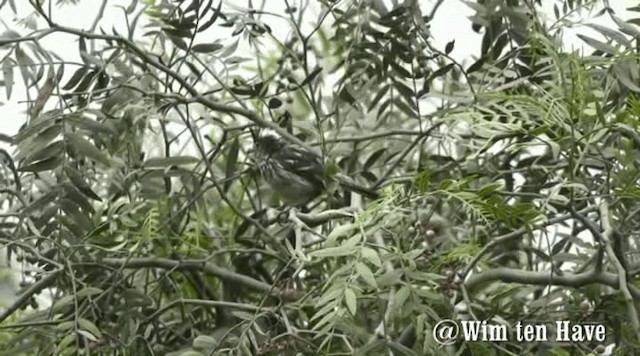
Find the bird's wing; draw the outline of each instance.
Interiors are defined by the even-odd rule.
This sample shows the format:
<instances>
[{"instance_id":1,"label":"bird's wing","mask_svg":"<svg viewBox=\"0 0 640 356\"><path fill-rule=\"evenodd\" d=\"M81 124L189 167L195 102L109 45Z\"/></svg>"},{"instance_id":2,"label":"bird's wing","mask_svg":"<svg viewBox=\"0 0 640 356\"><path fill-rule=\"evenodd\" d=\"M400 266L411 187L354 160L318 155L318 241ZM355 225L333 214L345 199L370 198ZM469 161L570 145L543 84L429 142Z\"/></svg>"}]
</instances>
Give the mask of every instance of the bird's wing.
<instances>
[{"instance_id":1,"label":"bird's wing","mask_svg":"<svg viewBox=\"0 0 640 356\"><path fill-rule=\"evenodd\" d=\"M279 156L277 160L282 165L285 170L292 172L311 181L324 185L324 174L325 176L324 165L320 157L316 154L298 146L292 145L287 150L283 150L278 153Z\"/></svg>"}]
</instances>

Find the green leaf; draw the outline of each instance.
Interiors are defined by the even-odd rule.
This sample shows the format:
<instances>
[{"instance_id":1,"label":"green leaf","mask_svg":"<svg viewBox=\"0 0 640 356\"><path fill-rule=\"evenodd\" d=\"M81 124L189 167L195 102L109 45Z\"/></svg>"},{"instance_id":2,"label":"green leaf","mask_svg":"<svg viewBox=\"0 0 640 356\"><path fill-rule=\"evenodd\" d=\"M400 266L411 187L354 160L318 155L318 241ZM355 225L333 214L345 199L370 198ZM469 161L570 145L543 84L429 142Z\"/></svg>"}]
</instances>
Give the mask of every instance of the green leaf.
<instances>
[{"instance_id":1,"label":"green leaf","mask_svg":"<svg viewBox=\"0 0 640 356\"><path fill-rule=\"evenodd\" d=\"M55 156L45 160L40 161L18 168L18 171L27 172L38 172L51 170L57 168L61 164L63 157L59 156Z\"/></svg>"},{"instance_id":2,"label":"green leaf","mask_svg":"<svg viewBox=\"0 0 640 356\"><path fill-rule=\"evenodd\" d=\"M394 310L396 310L402 308L405 304L411 293L411 287L407 285L403 285L398 291L396 294L394 304Z\"/></svg>"},{"instance_id":3,"label":"green leaf","mask_svg":"<svg viewBox=\"0 0 640 356\"><path fill-rule=\"evenodd\" d=\"M577 36L590 46L594 48L595 49L608 54L615 54L616 50L615 47L614 47L609 44L602 42L581 34L577 34Z\"/></svg>"},{"instance_id":4,"label":"green leaf","mask_svg":"<svg viewBox=\"0 0 640 356\"><path fill-rule=\"evenodd\" d=\"M65 173L70 180L73 185L82 193L93 200L102 201L102 200L92 189L84 180L80 172L75 169L69 165L65 165L64 169Z\"/></svg>"},{"instance_id":5,"label":"green leaf","mask_svg":"<svg viewBox=\"0 0 640 356\"><path fill-rule=\"evenodd\" d=\"M379 90L378 91L374 97L369 105L367 112L371 111L377 104L380 100L388 91L391 86L392 85L385 85Z\"/></svg>"},{"instance_id":6,"label":"green leaf","mask_svg":"<svg viewBox=\"0 0 640 356\"><path fill-rule=\"evenodd\" d=\"M197 30L197 32L201 32L205 30L215 23L215 22L221 13L221 8L223 0L220 0L218 6L215 10L211 18L200 27Z\"/></svg>"},{"instance_id":7,"label":"green leaf","mask_svg":"<svg viewBox=\"0 0 640 356\"><path fill-rule=\"evenodd\" d=\"M193 52L202 53L208 53L215 52L223 48L225 46L224 45L217 43L213 43L209 44L198 44L193 46L192 49Z\"/></svg>"},{"instance_id":8,"label":"green leaf","mask_svg":"<svg viewBox=\"0 0 640 356\"><path fill-rule=\"evenodd\" d=\"M300 84L299 86L301 87L309 83L321 72L323 68L319 66L317 66Z\"/></svg>"},{"instance_id":9,"label":"green leaf","mask_svg":"<svg viewBox=\"0 0 640 356\"><path fill-rule=\"evenodd\" d=\"M205 355L199 352L192 350L189 350L182 352L178 355L181 356L205 356Z\"/></svg>"},{"instance_id":10,"label":"green leaf","mask_svg":"<svg viewBox=\"0 0 640 356\"><path fill-rule=\"evenodd\" d=\"M94 323L86 319L82 318L78 318L78 325L83 329L89 332L93 335L98 338L102 338L103 337L100 331Z\"/></svg>"},{"instance_id":11,"label":"green leaf","mask_svg":"<svg viewBox=\"0 0 640 356\"><path fill-rule=\"evenodd\" d=\"M349 249L349 250L353 248L362 241L362 235L358 233L346 240L341 244L340 248Z\"/></svg>"},{"instance_id":12,"label":"green leaf","mask_svg":"<svg viewBox=\"0 0 640 356\"><path fill-rule=\"evenodd\" d=\"M196 349L204 351L208 351L213 349L218 346L218 342L213 337L205 335L198 335L194 340L192 344L192 347Z\"/></svg>"},{"instance_id":13,"label":"green leaf","mask_svg":"<svg viewBox=\"0 0 640 356\"><path fill-rule=\"evenodd\" d=\"M13 75L14 74L13 69L14 62L9 58L6 58L3 62L2 68L3 72L3 76L5 84L5 88L6 92L7 100L9 100L11 96L13 84L14 84Z\"/></svg>"},{"instance_id":14,"label":"green leaf","mask_svg":"<svg viewBox=\"0 0 640 356\"><path fill-rule=\"evenodd\" d=\"M445 47L445 54L449 55L454 48L455 42L455 40L451 40L453 41L448 42Z\"/></svg>"},{"instance_id":15,"label":"green leaf","mask_svg":"<svg viewBox=\"0 0 640 356\"><path fill-rule=\"evenodd\" d=\"M626 46L626 47L630 47L631 45L630 41L622 34L619 32L604 26L593 23L594 24L585 24L599 32L605 36L610 38ZM629 26L623 22L622 24Z\"/></svg>"},{"instance_id":16,"label":"green leaf","mask_svg":"<svg viewBox=\"0 0 640 356\"><path fill-rule=\"evenodd\" d=\"M362 171L368 171L371 166L386 152L387 148L381 148L370 155L363 165Z\"/></svg>"},{"instance_id":17,"label":"green leaf","mask_svg":"<svg viewBox=\"0 0 640 356\"><path fill-rule=\"evenodd\" d=\"M410 102L412 101L415 94L412 89L409 88L409 87L402 83L398 81L394 81L394 88L403 96L406 101Z\"/></svg>"},{"instance_id":18,"label":"green leaf","mask_svg":"<svg viewBox=\"0 0 640 356\"><path fill-rule=\"evenodd\" d=\"M100 150L91 143L76 133L70 132L65 133L65 138L70 146L74 148L77 153L78 154L91 159L104 165L108 167L112 164L109 159L102 150Z\"/></svg>"},{"instance_id":19,"label":"green leaf","mask_svg":"<svg viewBox=\"0 0 640 356\"><path fill-rule=\"evenodd\" d=\"M191 156L174 156L170 157L151 158L143 162L143 166L147 168L155 167L158 168L163 168L175 165L183 165L194 164L200 161L198 158Z\"/></svg>"},{"instance_id":20,"label":"green leaf","mask_svg":"<svg viewBox=\"0 0 640 356\"><path fill-rule=\"evenodd\" d=\"M333 288L335 289L331 289L327 292L320 296L320 298L316 301L315 305L317 308L327 304L331 305L340 295L341 293L341 289L339 288ZM313 316L312 319L313 321Z\"/></svg>"},{"instance_id":21,"label":"green leaf","mask_svg":"<svg viewBox=\"0 0 640 356\"><path fill-rule=\"evenodd\" d=\"M360 277L362 277L364 281L372 287L377 289L377 284L373 273L369 267L363 263L361 262L357 262L355 268L356 266L356 270Z\"/></svg>"},{"instance_id":22,"label":"green leaf","mask_svg":"<svg viewBox=\"0 0 640 356\"><path fill-rule=\"evenodd\" d=\"M102 289L94 287L85 287L76 293L76 298L81 298L95 295L100 294L104 292Z\"/></svg>"},{"instance_id":23,"label":"green leaf","mask_svg":"<svg viewBox=\"0 0 640 356\"><path fill-rule=\"evenodd\" d=\"M63 140L55 141L44 147L38 144L33 146L37 147L41 147L38 151L31 153L26 157L22 163L25 165L35 162L49 159L56 156L62 157L64 150L65 145Z\"/></svg>"},{"instance_id":24,"label":"green leaf","mask_svg":"<svg viewBox=\"0 0 640 356\"><path fill-rule=\"evenodd\" d=\"M342 246L337 247L331 247L318 250L310 252L308 255L310 257L324 258L325 257L333 257L346 256L352 254L355 250L352 248L346 248Z\"/></svg>"},{"instance_id":25,"label":"green leaf","mask_svg":"<svg viewBox=\"0 0 640 356\"><path fill-rule=\"evenodd\" d=\"M364 246L361 250L361 254L362 258L363 258L371 263L377 267L381 267L382 266L382 262L377 252L371 248Z\"/></svg>"},{"instance_id":26,"label":"green leaf","mask_svg":"<svg viewBox=\"0 0 640 356\"><path fill-rule=\"evenodd\" d=\"M640 88L632 79L632 69L628 63L613 64L613 70L617 79L626 87L631 90L635 92L640 92ZM636 69L637 71L637 66Z\"/></svg>"},{"instance_id":27,"label":"green leaf","mask_svg":"<svg viewBox=\"0 0 640 356\"><path fill-rule=\"evenodd\" d=\"M429 81L444 75L448 73L449 71L453 69L454 65L455 64L452 63L440 68L431 74Z\"/></svg>"},{"instance_id":28,"label":"green leaf","mask_svg":"<svg viewBox=\"0 0 640 356\"><path fill-rule=\"evenodd\" d=\"M344 224L336 225L332 231L329 234L326 239L326 243L329 247L330 246L334 245L336 241L339 237L346 236L353 230L354 226L352 223L346 223Z\"/></svg>"},{"instance_id":29,"label":"green leaf","mask_svg":"<svg viewBox=\"0 0 640 356\"><path fill-rule=\"evenodd\" d=\"M62 339L56 346L56 350L55 354L62 354L62 351L76 339L76 333L70 333L65 336Z\"/></svg>"},{"instance_id":30,"label":"green leaf","mask_svg":"<svg viewBox=\"0 0 640 356\"><path fill-rule=\"evenodd\" d=\"M354 316L356 315L357 307L357 298L355 293L352 289L348 288L347 288L344 293L345 303L350 313Z\"/></svg>"}]
</instances>

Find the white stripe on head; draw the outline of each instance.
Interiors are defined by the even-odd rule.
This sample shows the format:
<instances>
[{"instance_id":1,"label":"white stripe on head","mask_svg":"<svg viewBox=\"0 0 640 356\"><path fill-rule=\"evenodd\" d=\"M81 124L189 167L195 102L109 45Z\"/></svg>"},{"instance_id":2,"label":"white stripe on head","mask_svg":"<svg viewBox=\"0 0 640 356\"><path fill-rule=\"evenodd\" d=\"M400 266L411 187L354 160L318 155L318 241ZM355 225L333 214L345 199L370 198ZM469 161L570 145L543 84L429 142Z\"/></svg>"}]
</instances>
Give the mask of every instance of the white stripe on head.
<instances>
[{"instance_id":1,"label":"white stripe on head","mask_svg":"<svg viewBox=\"0 0 640 356\"><path fill-rule=\"evenodd\" d=\"M262 128L264 129L260 130L259 137L263 138L266 137L270 137L268 136L278 139L282 138L278 132L271 128Z\"/></svg>"}]
</instances>

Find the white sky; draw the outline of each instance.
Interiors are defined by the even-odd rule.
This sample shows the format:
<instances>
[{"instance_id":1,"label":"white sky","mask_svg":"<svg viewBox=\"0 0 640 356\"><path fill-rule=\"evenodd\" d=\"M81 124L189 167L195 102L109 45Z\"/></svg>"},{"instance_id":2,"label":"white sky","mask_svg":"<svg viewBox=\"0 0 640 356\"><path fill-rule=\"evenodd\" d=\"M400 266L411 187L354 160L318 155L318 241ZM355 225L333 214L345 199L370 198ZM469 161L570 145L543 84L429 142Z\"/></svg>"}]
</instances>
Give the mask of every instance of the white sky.
<instances>
[{"instance_id":1,"label":"white sky","mask_svg":"<svg viewBox=\"0 0 640 356\"><path fill-rule=\"evenodd\" d=\"M472 32L468 18L474 11L460 0L445 0L431 24L431 29L436 47L443 48L447 42L456 39L456 44L451 56L460 61L471 63L471 54L479 53L481 35ZM25 91L20 78L19 72L16 68L14 75L14 84L11 100L7 101L4 89L0 89L0 111L0 132L6 134L15 134L26 119ZM59 7L54 6L53 20L58 23L77 28L86 29L90 28L102 2L98 0L81 0L79 4ZM79 61L77 38L61 34L53 34L46 37L41 43L45 48L53 50L65 60ZM109 0L102 19L99 24L105 31L114 27L125 34L123 7L127 7L131 0ZM7 4L0 11L0 17L3 27L14 30L26 35L30 30L16 24L16 17ZM578 32L600 38L593 30L582 28L566 31L566 49L583 48L585 44L574 35ZM626 19L631 15L624 9L638 4L634 0L610 0L610 5L619 17ZM284 7L284 0L267 0L265 10L280 13ZM23 17L31 13L29 2L15 0L19 16ZM607 16L602 16L592 22L614 27L612 20ZM545 0L550 18L553 16L552 8L554 3L561 3L561 1ZM247 5L245 1L226 1L225 6L232 3L237 6ZM73 68L66 68L63 84L73 72ZM430 4L436 2L422 0L423 8L430 8ZM285 28L273 28L275 32L289 31ZM4 56L6 49L0 49L0 56ZM39 28L43 28L45 23L39 23ZM295 4L301 2L292 0L291 3ZM314 21L316 16L308 16ZM253 4L260 4L258 0ZM269 17L264 20L269 22Z\"/></svg>"},{"instance_id":2,"label":"white sky","mask_svg":"<svg viewBox=\"0 0 640 356\"><path fill-rule=\"evenodd\" d=\"M447 42L456 39L456 45L451 55L461 62L471 63L471 55L479 52L481 35L473 32L467 17L473 14L473 10L459 0L446 0L439 9L435 18L431 23L431 29L436 47L443 48ZM4 89L0 89L0 102L4 104L0 108L0 132L7 134L15 134L26 119L25 91L17 68L14 75L14 85L11 100L7 101ZM79 4L59 7L54 6L53 20L58 23L73 27L84 29L90 28L102 2L98 0L82 0ZM53 50L66 60L79 61L77 39L72 36L60 34L52 34L44 39L41 44L46 48ZM123 9L131 0L109 0L102 19L99 24L105 31L114 27L125 33ZM0 11L0 18L4 26L16 31L26 35L30 30L16 26L16 17L6 4ZM584 48L583 42L574 35L578 32L600 38L593 30L582 28L566 31L566 48ZM629 13L624 10L628 7L638 4L635 0L611 0L610 4L618 16L624 19L629 18ZM266 9L280 14L284 4L284 0L268 0ZM29 2L16 0L19 17L31 13ZM605 15L592 21L604 25L614 26L612 20ZM553 5L562 1L545 0L551 18ZM66 68L63 84L73 72L73 68ZM242 6L247 2L226 1L224 5L231 4ZM422 0L423 8L429 8L434 1ZM39 28L43 28L45 23L39 23ZM7 50L0 50L1 57ZM301 1L290 1L295 4ZM309 17L315 20L315 15ZM273 28L277 32L279 28Z\"/></svg>"}]
</instances>

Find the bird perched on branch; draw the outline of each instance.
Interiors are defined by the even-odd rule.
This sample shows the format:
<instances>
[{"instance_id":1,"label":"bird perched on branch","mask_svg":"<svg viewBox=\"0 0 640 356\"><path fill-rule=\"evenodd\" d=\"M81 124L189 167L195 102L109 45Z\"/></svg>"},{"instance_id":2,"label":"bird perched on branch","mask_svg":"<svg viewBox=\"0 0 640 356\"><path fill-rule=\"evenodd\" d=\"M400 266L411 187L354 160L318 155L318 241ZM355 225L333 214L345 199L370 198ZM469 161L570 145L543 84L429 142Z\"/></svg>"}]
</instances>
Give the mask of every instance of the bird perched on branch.
<instances>
[{"instance_id":1,"label":"bird perched on branch","mask_svg":"<svg viewBox=\"0 0 640 356\"><path fill-rule=\"evenodd\" d=\"M294 206L304 205L317 197L327 189L325 167L321 157L317 154L301 146L288 142L273 129L263 129L258 132L251 130L255 145L254 156L261 175L267 182L281 197L287 203ZM360 186L348 177L337 173L334 177L341 187L374 199L379 197L378 193L365 187Z\"/></svg>"}]
</instances>

